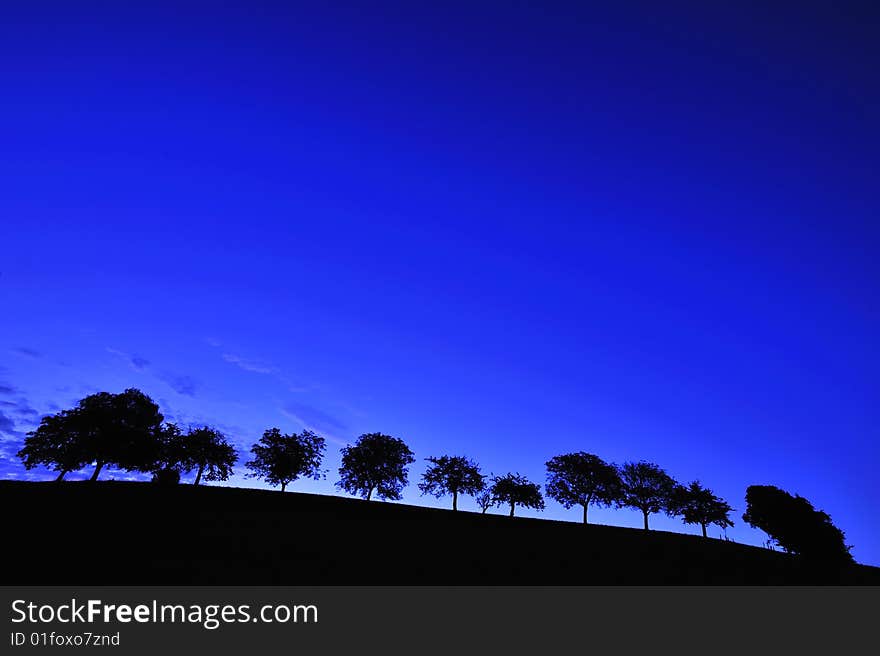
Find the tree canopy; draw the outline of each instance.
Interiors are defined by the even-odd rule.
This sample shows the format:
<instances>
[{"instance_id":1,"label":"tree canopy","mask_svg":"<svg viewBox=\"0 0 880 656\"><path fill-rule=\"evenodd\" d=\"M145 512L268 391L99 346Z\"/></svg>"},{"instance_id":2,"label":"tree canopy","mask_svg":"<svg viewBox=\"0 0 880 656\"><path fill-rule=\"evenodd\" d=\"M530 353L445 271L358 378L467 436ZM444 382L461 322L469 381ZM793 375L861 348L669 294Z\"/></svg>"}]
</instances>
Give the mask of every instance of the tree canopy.
<instances>
[{"instance_id":1,"label":"tree canopy","mask_svg":"<svg viewBox=\"0 0 880 656\"><path fill-rule=\"evenodd\" d=\"M644 520L644 529L648 530L648 520L649 514L660 512L669 512L673 501L673 494L676 488L676 482L658 465L643 461L625 463L619 470L622 484L621 504L642 511Z\"/></svg>"},{"instance_id":2,"label":"tree canopy","mask_svg":"<svg viewBox=\"0 0 880 656\"><path fill-rule=\"evenodd\" d=\"M27 433L24 443L17 455L28 470L38 466L44 466L59 473L56 480L62 480L68 472L79 470L94 460L86 451L85 439L77 432L80 428L73 410L64 410L56 414L43 417L38 428L34 431Z\"/></svg>"},{"instance_id":3,"label":"tree canopy","mask_svg":"<svg viewBox=\"0 0 880 656\"><path fill-rule=\"evenodd\" d=\"M725 528L735 525L729 516L733 510L728 503L703 486L697 481L693 481L687 487L677 486L673 494L670 507L673 513L681 516L684 523L700 525L703 537L707 537L707 525L715 525Z\"/></svg>"},{"instance_id":4,"label":"tree canopy","mask_svg":"<svg viewBox=\"0 0 880 656\"><path fill-rule=\"evenodd\" d=\"M431 494L438 498L447 495L452 495L453 500L452 509L457 511L457 502L459 494L475 495L481 492L486 487L485 478L476 463L463 456L445 456L431 457L425 459L431 463L423 475L419 488L423 494Z\"/></svg>"},{"instance_id":5,"label":"tree canopy","mask_svg":"<svg viewBox=\"0 0 880 656\"><path fill-rule=\"evenodd\" d=\"M412 452L401 439L379 433L368 433L360 436L354 445L345 446L342 450L342 463L339 469L340 480L337 486L352 494L359 495L369 501L374 493L381 499L400 500L403 488L407 485L408 467L415 460Z\"/></svg>"},{"instance_id":6,"label":"tree canopy","mask_svg":"<svg viewBox=\"0 0 880 656\"><path fill-rule=\"evenodd\" d=\"M583 508L583 523L587 523L588 508L591 504L600 505L611 505L619 499L621 490L621 482L617 469L595 455L582 452L577 452L554 457L546 463L547 473L546 494L561 504L567 509L577 504Z\"/></svg>"},{"instance_id":7,"label":"tree canopy","mask_svg":"<svg viewBox=\"0 0 880 656\"><path fill-rule=\"evenodd\" d=\"M246 463L246 467L252 471L252 476L261 478L271 485L276 486L280 485L283 493L287 485L301 478L319 479L322 473L320 468L325 448L325 439L306 429L301 433L284 434L277 428L270 428L265 431L257 444L252 447L253 459Z\"/></svg>"},{"instance_id":8,"label":"tree canopy","mask_svg":"<svg viewBox=\"0 0 880 656\"><path fill-rule=\"evenodd\" d=\"M140 390L130 388L119 394L100 392L86 397L79 401L76 407L45 418L36 430L28 434L19 455L26 467L44 464L59 472L59 476L93 462L95 466L91 480L96 480L104 466L108 465L131 471L149 472L153 469L159 448L159 433L163 418L156 403Z\"/></svg>"},{"instance_id":9,"label":"tree canopy","mask_svg":"<svg viewBox=\"0 0 880 656\"><path fill-rule=\"evenodd\" d=\"M513 517L516 506L541 510L545 507L539 484L530 481L518 473L509 473L505 475L493 477L491 488L492 498L495 503L502 504L508 504L510 508L509 516Z\"/></svg>"},{"instance_id":10,"label":"tree canopy","mask_svg":"<svg viewBox=\"0 0 880 656\"><path fill-rule=\"evenodd\" d=\"M196 470L196 477L193 484L198 486L202 479L209 481L220 481L228 479L238 458L235 448L228 441L225 435L217 429L205 426L190 429L181 441L181 467L183 471L189 471Z\"/></svg>"},{"instance_id":11,"label":"tree canopy","mask_svg":"<svg viewBox=\"0 0 880 656\"><path fill-rule=\"evenodd\" d=\"M764 531L786 552L822 560L852 562L850 547L846 545L844 533L832 523L829 515L822 511L815 509L807 499L798 495L793 495L774 486L753 485L747 488L746 497L747 508L742 519L752 526Z\"/></svg>"}]
</instances>

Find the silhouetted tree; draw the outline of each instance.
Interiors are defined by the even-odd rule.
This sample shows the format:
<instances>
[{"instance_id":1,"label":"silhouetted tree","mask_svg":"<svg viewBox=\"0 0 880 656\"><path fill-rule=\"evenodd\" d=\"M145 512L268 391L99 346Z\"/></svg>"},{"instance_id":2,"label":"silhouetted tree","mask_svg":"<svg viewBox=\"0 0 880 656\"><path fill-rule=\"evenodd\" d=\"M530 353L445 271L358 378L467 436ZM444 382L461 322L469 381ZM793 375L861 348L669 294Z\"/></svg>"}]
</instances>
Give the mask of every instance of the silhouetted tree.
<instances>
[{"instance_id":1,"label":"silhouetted tree","mask_svg":"<svg viewBox=\"0 0 880 656\"><path fill-rule=\"evenodd\" d=\"M342 489L370 500L374 491L382 499L400 500L402 489L407 485L408 465L414 463L414 455L401 439L378 433L362 434L354 445L347 446L342 449L342 464L339 470L341 479L336 485Z\"/></svg>"},{"instance_id":2,"label":"silhouetted tree","mask_svg":"<svg viewBox=\"0 0 880 656\"><path fill-rule=\"evenodd\" d=\"M325 448L325 439L306 429L300 434L284 434L277 428L272 428L265 431L259 442L252 447L253 459L245 464L252 471L252 475L263 479L271 485L280 485L283 493L287 485L302 477L320 478L321 474L320 466Z\"/></svg>"},{"instance_id":3,"label":"silhouetted tree","mask_svg":"<svg viewBox=\"0 0 880 656\"><path fill-rule=\"evenodd\" d=\"M567 509L579 504L583 509L583 523L587 524L588 505L611 505L619 500L621 491L621 482L617 469L595 455L581 452L557 456L546 462L547 476L546 494L560 503Z\"/></svg>"},{"instance_id":4,"label":"silhouetted tree","mask_svg":"<svg viewBox=\"0 0 880 656\"><path fill-rule=\"evenodd\" d=\"M95 468L90 480L95 481L106 464L130 471L151 471L156 459L156 453L159 447L158 434L163 418L156 404L143 392L132 388L118 394L102 392L82 398L74 409L61 412L43 422L26 440L19 454L26 465L46 464L59 472L59 479L68 472L94 462Z\"/></svg>"},{"instance_id":5,"label":"silhouetted tree","mask_svg":"<svg viewBox=\"0 0 880 656\"><path fill-rule=\"evenodd\" d=\"M489 508L490 508L497 504L492 495L491 490L487 488L477 494L475 497L476 502L481 509L481 514L486 514Z\"/></svg>"},{"instance_id":6,"label":"silhouetted tree","mask_svg":"<svg viewBox=\"0 0 880 656\"><path fill-rule=\"evenodd\" d=\"M56 414L43 417L38 428L34 431L27 433L23 446L17 454L27 470L41 465L59 473L55 481L61 481L68 472L78 470L94 460L86 452L86 445L83 437L78 431L81 427L73 410L65 410Z\"/></svg>"},{"instance_id":7,"label":"silhouetted tree","mask_svg":"<svg viewBox=\"0 0 880 656\"><path fill-rule=\"evenodd\" d=\"M232 473L234 465L238 458L236 451L232 445L228 442L225 435L219 430L206 426L190 429L180 442L181 446L181 470L186 471L196 470L197 473L193 485L198 486L203 478L208 481L226 481Z\"/></svg>"},{"instance_id":8,"label":"silhouetted tree","mask_svg":"<svg viewBox=\"0 0 880 656\"><path fill-rule=\"evenodd\" d=\"M733 510L727 502L715 495L712 491L701 486L698 480L690 483L687 487L677 486L673 492L670 510L673 514L682 516L683 522L687 524L696 524L701 526L703 537L707 537L707 525L718 525L723 529L734 525L729 516Z\"/></svg>"},{"instance_id":9,"label":"silhouetted tree","mask_svg":"<svg viewBox=\"0 0 880 656\"><path fill-rule=\"evenodd\" d=\"M422 494L431 494L438 498L447 495L453 495L452 509L457 510L458 494L475 495L485 489L485 478L481 473L477 464L464 456L442 456L440 457L430 457L426 459L431 464L423 475L423 480L419 485Z\"/></svg>"},{"instance_id":10,"label":"silhouetted tree","mask_svg":"<svg viewBox=\"0 0 880 656\"><path fill-rule=\"evenodd\" d=\"M167 421L157 432L158 449L153 469L152 481L164 484L177 484L180 480L181 471L184 467L185 456L184 437L176 424Z\"/></svg>"},{"instance_id":11,"label":"silhouetted tree","mask_svg":"<svg viewBox=\"0 0 880 656\"><path fill-rule=\"evenodd\" d=\"M851 547L846 545L844 533L832 523L829 515L814 508L808 500L798 495L792 495L774 486L756 486L748 487L746 494L747 509L742 519L752 526L763 530L777 544L787 552L818 559L845 562L852 562Z\"/></svg>"},{"instance_id":12,"label":"silhouetted tree","mask_svg":"<svg viewBox=\"0 0 880 656\"><path fill-rule=\"evenodd\" d=\"M643 513L644 521L644 530L649 530L648 521L649 514L663 511L667 512L671 509L672 497L677 483L662 469L654 464L646 462L630 462L624 464L619 470L622 483L621 505L631 507L639 510Z\"/></svg>"},{"instance_id":13,"label":"silhouetted tree","mask_svg":"<svg viewBox=\"0 0 880 656\"><path fill-rule=\"evenodd\" d=\"M510 473L501 477L493 477L493 482L491 488L492 497L495 503L502 504L509 504L510 508L509 516L514 517L515 506L519 506L541 510L545 507L539 485L530 481L520 474Z\"/></svg>"}]
</instances>

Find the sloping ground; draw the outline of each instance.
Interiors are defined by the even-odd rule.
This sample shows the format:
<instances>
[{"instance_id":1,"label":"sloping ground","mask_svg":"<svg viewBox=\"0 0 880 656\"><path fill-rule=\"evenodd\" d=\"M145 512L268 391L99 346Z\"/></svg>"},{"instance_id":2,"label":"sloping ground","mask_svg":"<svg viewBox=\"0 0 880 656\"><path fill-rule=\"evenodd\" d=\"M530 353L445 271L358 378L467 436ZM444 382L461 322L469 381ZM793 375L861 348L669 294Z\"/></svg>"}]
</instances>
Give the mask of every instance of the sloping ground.
<instances>
[{"instance_id":1,"label":"sloping ground","mask_svg":"<svg viewBox=\"0 0 880 656\"><path fill-rule=\"evenodd\" d=\"M756 584L880 584L880 568L861 566L828 569L782 553L694 536L612 527L458 512L333 497L235 488L178 486L165 488L154 484L110 482L31 483L2 481L0 497L8 555L4 565L3 584L249 584L308 585L331 584Z\"/></svg>"}]
</instances>

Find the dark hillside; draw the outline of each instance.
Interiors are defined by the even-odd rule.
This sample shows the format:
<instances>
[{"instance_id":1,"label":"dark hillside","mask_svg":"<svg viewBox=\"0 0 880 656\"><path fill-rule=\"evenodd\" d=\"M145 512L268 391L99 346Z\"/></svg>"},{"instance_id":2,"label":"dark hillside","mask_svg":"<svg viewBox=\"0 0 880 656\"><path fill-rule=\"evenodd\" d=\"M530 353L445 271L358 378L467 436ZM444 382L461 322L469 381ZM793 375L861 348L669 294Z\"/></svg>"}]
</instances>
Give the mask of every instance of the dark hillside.
<instances>
[{"instance_id":1,"label":"dark hillside","mask_svg":"<svg viewBox=\"0 0 880 656\"><path fill-rule=\"evenodd\" d=\"M4 574L4 584L444 584L880 584L880 569L870 567L822 568L784 553L687 535L602 526L438 510L405 505L332 497L225 487L159 486L154 484L110 482L31 483L0 481L0 498L8 552Z\"/></svg>"}]
</instances>

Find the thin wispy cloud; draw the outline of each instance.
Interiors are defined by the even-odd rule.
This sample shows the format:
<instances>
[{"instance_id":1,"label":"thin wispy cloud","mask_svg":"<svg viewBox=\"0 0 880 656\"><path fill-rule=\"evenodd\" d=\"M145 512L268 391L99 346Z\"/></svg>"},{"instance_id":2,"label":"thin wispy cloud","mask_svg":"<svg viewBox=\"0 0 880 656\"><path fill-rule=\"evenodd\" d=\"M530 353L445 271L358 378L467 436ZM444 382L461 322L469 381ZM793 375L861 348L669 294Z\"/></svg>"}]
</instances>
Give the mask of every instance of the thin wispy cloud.
<instances>
[{"instance_id":1,"label":"thin wispy cloud","mask_svg":"<svg viewBox=\"0 0 880 656\"><path fill-rule=\"evenodd\" d=\"M0 411L0 434L12 437L17 436L16 423L2 411Z\"/></svg>"},{"instance_id":2,"label":"thin wispy cloud","mask_svg":"<svg viewBox=\"0 0 880 656\"><path fill-rule=\"evenodd\" d=\"M16 401L10 401L4 400L0 401L0 408L6 408L10 413L21 417L32 418L39 416L37 410L30 406L27 400L22 398Z\"/></svg>"},{"instance_id":3,"label":"thin wispy cloud","mask_svg":"<svg viewBox=\"0 0 880 656\"><path fill-rule=\"evenodd\" d=\"M276 369L261 362L250 360L231 353L223 353L222 356L225 361L235 365L245 371L262 374L272 374L276 373Z\"/></svg>"},{"instance_id":4,"label":"thin wispy cloud","mask_svg":"<svg viewBox=\"0 0 880 656\"><path fill-rule=\"evenodd\" d=\"M17 347L11 350L18 355L28 358L33 359L37 359L43 357L43 355L40 351L27 347Z\"/></svg>"},{"instance_id":5,"label":"thin wispy cloud","mask_svg":"<svg viewBox=\"0 0 880 656\"><path fill-rule=\"evenodd\" d=\"M163 372L159 377L164 382L170 386L175 391L179 394L191 397L195 397L198 383L192 376L175 374L168 372Z\"/></svg>"},{"instance_id":6,"label":"thin wispy cloud","mask_svg":"<svg viewBox=\"0 0 880 656\"><path fill-rule=\"evenodd\" d=\"M330 414L313 406L295 402L288 402L278 409L282 415L295 422L303 428L313 431L321 435L331 442L342 445L348 443L343 439L338 434L344 434L349 430L345 422Z\"/></svg>"},{"instance_id":7,"label":"thin wispy cloud","mask_svg":"<svg viewBox=\"0 0 880 656\"><path fill-rule=\"evenodd\" d=\"M150 365L150 361L142 357L136 355L132 355L118 349L107 347L106 351L124 360L130 367L136 371L141 372L145 370Z\"/></svg>"},{"instance_id":8,"label":"thin wispy cloud","mask_svg":"<svg viewBox=\"0 0 880 656\"><path fill-rule=\"evenodd\" d=\"M0 395L4 395L8 396L13 395L18 393L18 389L10 385L6 384L0 383Z\"/></svg>"}]
</instances>

